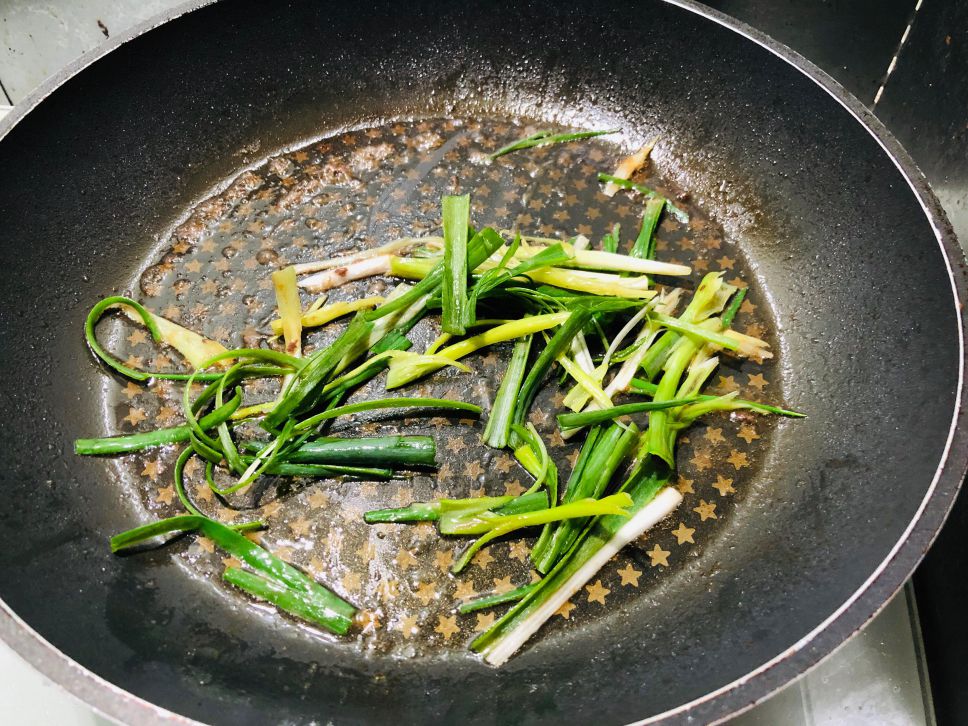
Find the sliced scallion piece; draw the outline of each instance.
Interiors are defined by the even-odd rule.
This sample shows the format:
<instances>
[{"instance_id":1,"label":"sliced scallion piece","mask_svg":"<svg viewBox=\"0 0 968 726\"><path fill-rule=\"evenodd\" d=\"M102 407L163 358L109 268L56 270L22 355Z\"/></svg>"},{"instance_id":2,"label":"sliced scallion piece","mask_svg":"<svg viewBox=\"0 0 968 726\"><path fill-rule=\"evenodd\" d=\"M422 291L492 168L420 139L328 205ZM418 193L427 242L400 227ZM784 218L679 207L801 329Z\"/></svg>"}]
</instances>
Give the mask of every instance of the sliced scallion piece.
<instances>
[{"instance_id":1,"label":"sliced scallion piece","mask_svg":"<svg viewBox=\"0 0 968 726\"><path fill-rule=\"evenodd\" d=\"M700 401L701 397L691 397L657 402L651 401L625 404L613 406L608 408L571 413L559 414L557 418L559 425L562 429L575 428L607 422L619 417L632 414L683 406Z\"/></svg>"},{"instance_id":2,"label":"sliced scallion piece","mask_svg":"<svg viewBox=\"0 0 968 726\"><path fill-rule=\"evenodd\" d=\"M441 287L441 326L444 332L454 335L464 335L466 322L469 318L468 310L467 287L468 274L467 251L470 199L469 194L458 196L444 196L442 206L444 246L443 269L443 279Z\"/></svg>"},{"instance_id":3,"label":"sliced scallion piece","mask_svg":"<svg viewBox=\"0 0 968 726\"><path fill-rule=\"evenodd\" d=\"M589 517L606 514L626 516L625 508L631 506L632 500L627 493L618 493L601 499L588 498L579 499L554 507L525 513L495 517L487 521L488 528L486 532L466 549L451 569L452 574L458 574L468 565L476 552L492 540L519 529L555 522L569 523L574 519L585 521ZM468 522L466 528L455 529L454 534L469 534L478 531L478 521Z\"/></svg>"},{"instance_id":4,"label":"sliced scallion piece","mask_svg":"<svg viewBox=\"0 0 968 726\"><path fill-rule=\"evenodd\" d=\"M529 335L516 341L503 379L494 400L483 435L484 442L492 448L503 449L508 443L516 402L524 377L533 336Z\"/></svg>"},{"instance_id":5,"label":"sliced scallion piece","mask_svg":"<svg viewBox=\"0 0 968 726\"><path fill-rule=\"evenodd\" d=\"M564 133L556 133L545 130L540 131L506 145L488 155L492 160L512 152L540 146L586 139L608 134L617 133L621 129L614 129Z\"/></svg>"},{"instance_id":6,"label":"sliced scallion piece","mask_svg":"<svg viewBox=\"0 0 968 726\"><path fill-rule=\"evenodd\" d=\"M151 523L111 537L111 552L119 552L167 534L197 531L214 541L217 546L246 564L268 581L275 583L275 589L282 587L299 595L307 602L312 602L316 608L310 621L339 634L346 634L357 609L303 573L240 534L237 530L205 517L196 515L183 515ZM248 529L260 528L262 523L253 523ZM308 614L308 609L299 616L304 617Z\"/></svg>"},{"instance_id":7,"label":"sliced scallion piece","mask_svg":"<svg viewBox=\"0 0 968 726\"><path fill-rule=\"evenodd\" d=\"M517 601L521 599L535 588L537 583L524 585L504 593L493 594L460 604L457 611L462 614L466 614L498 605Z\"/></svg>"},{"instance_id":8,"label":"sliced scallion piece","mask_svg":"<svg viewBox=\"0 0 968 726\"><path fill-rule=\"evenodd\" d=\"M109 455L129 453L149 448L188 441L192 430L187 424L181 426L128 435L90 439L77 439L74 443L74 453L81 455ZM242 401L241 393L237 393L234 397L217 409L199 419L198 424L202 430L208 431L229 420Z\"/></svg>"},{"instance_id":9,"label":"sliced scallion piece","mask_svg":"<svg viewBox=\"0 0 968 726\"><path fill-rule=\"evenodd\" d=\"M607 174L599 173L597 176L599 182L613 184L618 187L625 189L633 190L638 192L647 198L662 198L657 192L644 185ZM686 212L666 199L666 203L667 207L680 223L687 224L689 221L689 216Z\"/></svg>"}]
</instances>

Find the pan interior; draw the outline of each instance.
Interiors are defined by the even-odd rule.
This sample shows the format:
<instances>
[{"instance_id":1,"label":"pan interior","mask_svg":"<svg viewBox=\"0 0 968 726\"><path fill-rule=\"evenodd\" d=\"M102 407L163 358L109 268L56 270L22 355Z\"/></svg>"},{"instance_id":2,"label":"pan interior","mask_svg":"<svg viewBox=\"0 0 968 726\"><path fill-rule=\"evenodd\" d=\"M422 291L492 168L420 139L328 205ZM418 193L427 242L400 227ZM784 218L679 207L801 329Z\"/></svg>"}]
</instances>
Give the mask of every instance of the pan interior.
<instances>
[{"instance_id":1,"label":"pan interior","mask_svg":"<svg viewBox=\"0 0 968 726\"><path fill-rule=\"evenodd\" d=\"M0 291L1 446L12 454L0 471L7 506L0 512L0 597L54 648L114 685L96 690L107 702L131 704L113 686L205 722L628 722L665 713L669 721L705 722L725 717L793 678L856 630L906 578L940 525L963 465L962 441L947 449L960 393L961 326L943 231L911 164L892 158L893 143L834 89L701 12L664 2L214 2L126 43L63 84L14 126L0 143L0 167L17 170L16 183L0 187L1 251L6 266ZM603 606L582 593L569 621L561 617L502 669L486 668L463 649L477 618L457 621L450 639L435 630L440 614L426 610L419 634L407 640L394 627L400 616L362 598L381 578L361 567L358 595L341 582L354 559L325 562L329 548L318 550L323 580L381 620L360 641L331 641L215 585L222 565L203 543L186 541L123 559L105 547L108 535L173 510L165 491L169 452L120 464L72 456L74 438L160 423L164 395L131 391L85 356L80 329L85 312L105 293L128 292L140 297L143 272L159 286L151 308L174 306L185 322L230 344L272 313L267 290L249 291L280 261L308 258L317 238L311 229L279 235L279 242L305 235L306 248L276 244L276 233L255 232L233 258L234 239L207 226L268 188L274 200L284 194L282 179L258 158L288 147L296 186L306 165L326 166L317 143L342 148L341 130L373 128L396 145L383 119L539 119L585 129L622 126L626 152L661 133L648 181L672 195L693 194L693 220L707 222L706 230L689 229L697 247L681 250L668 225L659 234L665 260L725 257L751 286L752 313L740 325L761 325L776 353L763 398L785 402L809 415L800 421L769 422L747 456L751 466L684 474L718 517L697 523L693 547L658 529L631 565L642 574L637 589L615 577L623 562L605 568ZM415 499L434 495L429 477L363 490L364 483L303 484L291 493L263 492L260 507L280 506L269 522L296 562L311 568L314 553L298 549L292 523L317 543L330 527L332 513L387 502L411 486ZM522 212L567 235L588 223L596 244L606 222L621 220L627 241L637 225L638 200L582 202L569 210L560 198L532 189L547 209L523 209L510 199L507 221L512 226ZM293 210L329 224L319 238L345 250L383 240L391 225L434 232L446 175L409 199L427 205L356 239L338 228L353 215ZM508 157L493 167L445 163L469 175L461 190L506 183L531 160L574 156L560 171L577 173L580 155L600 150L606 171L620 151L603 141ZM464 490L526 480L515 468L484 470L484 484L463 471L478 446L479 424L371 421L439 436L462 432L450 474ZM408 613L421 612L422 573L394 565L375 531L350 530L340 521L346 539L373 537L376 559L403 575L397 589ZM121 352L153 362L172 354L126 339L135 328L105 320L103 337ZM411 553L420 562L434 562L437 536L402 527L384 535L427 548ZM471 361L475 376L443 375L426 383L442 392L465 381L491 381L485 355ZM698 428L680 457L684 473L701 446L719 459L725 445ZM221 287L234 312L191 320L191 304L212 305ZM512 583L530 576L505 542L492 548L496 560L510 559ZM433 569L440 601L457 601L457 582ZM474 566L468 573L476 591L508 575ZM741 422L709 422L738 448ZM494 213L503 201L474 210L475 224L502 223ZM187 264L216 262L230 267L202 280ZM710 490L717 474L734 479L735 494ZM723 373L752 396L746 376L762 369ZM645 554L657 544L670 553L668 568ZM486 149L519 135L527 126L486 139ZM309 496L324 493L331 506L310 510ZM402 176L375 183L373 193L403 184ZM221 180L241 197L221 203ZM260 188L243 189L251 163ZM169 231L181 211L184 241ZM253 210L238 217L276 227ZM495 168L511 175L470 183ZM205 239L218 239L214 249L201 249Z\"/></svg>"},{"instance_id":2,"label":"pan interior","mask_svg":"<svg viewBox=\"0 0 968 726\"><path fill-rule=\"evenodd\" d=\"M337 134L277 155L233 178L218 192L188 211L158 252L139 266L133 291L150 309L230 347L279 347L268 326L276 313L270 273L286 265L336 256L401 237L438 235L441 194L471 193L473 223L565 240L581 233L596 242L619 223L626 248L640 227L644 199L625 192L606 198L595 174L610 171L628 150L601 140L521 151L490 162L486 152L544 127L525 120L424 119L403 120ZM235 523L257 518L269 523L259 540L269 549L305 569L362 609L353 637L338 640L302 627L304 636L382 656L409 658L461 651L503 608L459 616L455 606L476 596L504 592L539 577L528 562L529 540L513 539L486 547L461 576L448 571L467 541L441 538L429 523L415 526L362 523L364 510L438 498L522 493L532 480L507 451L493 451L481 444L482 421L457 417L405 418L377 414L341 419L328 432L333 435L429 433L437 440L439 471L386 482L270 479L226 500L213 495L205 482L203 461L195 458L188 464L188 489L203 511L220 520ZM612 619L652 593L664 579L680 577L731 519L752 486L775 425L769 417L740 413L713 415L682 438L678 487L686 498L676 513L614 560L553 619L540 638ZM745 287L752 280L743 251L688 196L649 167L644 182L691 211L687 224L666 213L658 233L658 259L692 265L690 278L662 281L692 290L705 272L720 269L731 283ZM105 387L105 415L111 430L134 433L181 422L181 383ZM171 484L176 447L113 460L121 475L116 480L145 519L172 516L183 511ZM407 394L470 401L488 409L506 365L507 345L470 357L471 375L444 370L409 388ZM775 361L750 362L726 356L709 390L779 403L783 387ZM176 560L200 587L215 586L227 597L243 602L246 596L220 583L222 570L236 563L204 538L190 538L173 546ZM553 420L569 387L555 373L545 387L531 415L566 478L575 461L582 436L565 442ZM120 358L150 370L175 370L179 363L178 352L157 348L140 327L115 321L111 339ZM776 337L766 296L752 289L735 323L738 331L772 340ZM386 294L394 281L380 277L351 283L331 292L327 302ZM246 405L275 397L277 382L268 379L248 386ZM411 334L419 351L440 333L437 319L429 317ZM308 334L306 354L330 343L341 324ZM353 400L384 396L382 376L361 390ZM251 603L252 628L280 615Z\"/></svg>"}]
</instances>

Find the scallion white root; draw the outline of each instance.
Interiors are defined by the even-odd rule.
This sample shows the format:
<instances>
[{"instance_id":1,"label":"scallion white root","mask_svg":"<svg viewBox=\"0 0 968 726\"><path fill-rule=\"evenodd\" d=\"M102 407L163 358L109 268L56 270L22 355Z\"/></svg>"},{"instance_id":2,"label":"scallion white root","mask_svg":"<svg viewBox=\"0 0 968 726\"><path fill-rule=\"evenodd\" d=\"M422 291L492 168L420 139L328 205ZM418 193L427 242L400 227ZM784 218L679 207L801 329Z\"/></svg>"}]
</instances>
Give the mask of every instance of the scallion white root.
<instances>
[{"instance_id":1,"label":"scallion white root","mask_svg":"<svg viewBox=\"0 0 968 726\"><path fill-rule=\"evenodd\" d=\"M574 260L567 266L597 270L669 276L685 276L691 274L691 268L685 265L662 262L654 260L637 258L627 255L597 250L576 250L574 252Z\"/></svg>"},{"instance_id":2,"label":"scallion white root","mask_svg":"<svg viewBox=\"0 0 968 726\"><path fill-rule=\"evenodd\" d=\"M338 287L348 282L379 275L390 274L391 255L385 254L379 256L354 260L346 264L317 272L299 281L299 286L312 292L321 292Z\"/></svg>"},{"instance_id":3,"label":"scallion white root","mask_svg":"<svg viewBox=\"0 0 968 726\"><path fill-rule=\"evenodd\" d=\"M349 265L370 258L392 254L420 245L432 246L437 245L442 245L443 237L406 237L394 240L386 244L340 257L298 264L294 266L297 274L302 275Z\"/></svg>"},{"instance_id":4,"label":"scallion white root","mask_svg":"<svg viewBox=\"0 0 968 726\"><path fill-rule=\"evenodd\" d=\"M482 652L486 662L495 666L503 665L543 624L577 592L616 554L627 544L640 536L675 510L682 501L682 495L673 487L666 487L649 503L637 512L593 555L568 579L518 625L504 636L487 646Z\"/></svg>"}]
</instances>

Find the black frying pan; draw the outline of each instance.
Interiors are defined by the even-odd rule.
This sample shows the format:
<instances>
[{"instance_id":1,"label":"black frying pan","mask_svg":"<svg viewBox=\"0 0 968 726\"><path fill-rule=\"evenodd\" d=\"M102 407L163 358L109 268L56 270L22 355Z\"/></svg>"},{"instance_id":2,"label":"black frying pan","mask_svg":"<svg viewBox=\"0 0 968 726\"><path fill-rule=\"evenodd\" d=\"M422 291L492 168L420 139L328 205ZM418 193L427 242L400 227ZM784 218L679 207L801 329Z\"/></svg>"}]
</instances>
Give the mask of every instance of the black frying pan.
<instances>
[{"instance_id":1,"label":"black frying pan","mask_svg":"<svg viewBox=\"0 0 968 726\"><path fill-rule=\"evenodd\" d=\"M372 3L258 3L241 0L206 6L125 40L95 62L89 55L26 102L0 126L2 248L5 262L0 305L5 510L0 525L0 625L6 640L48 675L108 714L133 723L187 717L220 723L390 720L513 723L563 720L709 722L737 712L781 686L828 653L870 618L910 574L940 527L966 468L962 386L964 273L960 250L935 200L909 158L860 104L803 59L741 26L690 3ZM489 669L457 647L412 659L383 656L314 636L282 619L259 612L177 564L178 547L122 559L108 554L107 536L152 516L132 496L126 473L110 462L74 458L70 441L114 427L109 403L119 387L85 355L80 330L84 313L101 296L117 290L137 292L138 274L164 256L172 225L219 184L279 150L340 129L414 118L525 118L586 127L619 120L632 141L660 131L664 140L653 166L670 188L687 189L698 212L722 227L724 240L751 279L778 350L774 394L810 418L773 429L757 469L724 520L681 565L669 568L645 593L579 627L552 629L501 670Z\"/></svg>"}]
</instances>

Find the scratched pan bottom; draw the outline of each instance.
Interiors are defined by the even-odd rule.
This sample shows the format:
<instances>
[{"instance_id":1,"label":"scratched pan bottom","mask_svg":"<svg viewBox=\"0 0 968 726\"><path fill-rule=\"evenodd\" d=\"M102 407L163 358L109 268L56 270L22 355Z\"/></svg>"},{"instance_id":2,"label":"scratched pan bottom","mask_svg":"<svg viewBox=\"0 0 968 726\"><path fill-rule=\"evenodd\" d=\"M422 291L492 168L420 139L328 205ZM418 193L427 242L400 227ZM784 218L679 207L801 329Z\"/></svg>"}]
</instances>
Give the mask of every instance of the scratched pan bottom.
<instances>
[{"instance_id":1,"label":"scratched pan bottom","mask_svg":"<svg viewBox=\"0 0 968 726\"><path fill-rule=\"evenodd\" d=\"M185 213L184 220L137 273L131 292L152 310L231 347L278 346L266 331L275 312L270 273L287 265L339 255L404 236L438 235L441 195L470 192L473 224L566 239L580 233L596 242L618 221L626 246L637 230L643 204L623 191L611 199L602 195L594 174L609 170L629 151L603 140L534 149L487 162L486 152L539 128L525 120L430 119L405 120L339 133L270 158L232 179L227 186ZM457 604L476 596L507 591L537 578L527 559L532 538L497 542L479 552L465 572L455 577L448 570L467 541L439 537L432 525L365 525L363 511L434 498L522 493L531 480L507 451L497 452L481 445L483 420L449 417L405 417L376 414L342 418L330 429L334 435L431 434L437 441L439 470L380 482L268 479L227 501L212 495L197 457L186 466L188 491L202 511L226 523L261 518L269 527L257 537L272 552L301 567L362 610L352 635L339 639L293 621L220 582L222 571L235 563L204 537L184 538L165 551L198 588L215 588L223 606L248 615L253 629L270 628L318 644L319 650L397 660L458 657L476 634L490 625L503 608L458 615ZM768 418L740 413L711 416L680 439L678 488L686 498L675 514L617 556L544 627L534 642L563 639L586 628L636 627L678 579L714 574L718 565L702 561L703 550L725 530L757 483L775 424ZM666 215L658 231L658 258L692 265L695 273L681 284L691 290L705 271L722 270L731 283L744 286L752 279L744 253L689 197L646 167L642 181L674 199L691 214L687 226ZM127 433L180 423L181 384L162 382L105 387L105 417L113 432ZM176 447L111 460L115 482L148 520L182 512L171 482ZM488 409L505 367L509 346L493 347L467 359L473 374L441 371L408 388L406 394L464 400ZM709 389L780 404L780 369L773 360L760 364L725 358ZM178 354L153 345L141 328L119 320L106 324L117 353L131 365L156 370L178 370ZM553 375L538 398L531 416L566 479L576 459L580 442L562 440L553 421L565 392ZM772 314L759 291L752 288L736 320L736 329L775 342ZM329 301L386 293L394 281L377 277L332 290ZM436 318L422 320L411 336L418 351L440 332ZM275 380L249 384L246 403L270 400L277 392ZM333 340L341 324L308 334L306 353ZM383 375L357 393L353 400L383 396ZM305 306L315 297L302 293Z\"/></svg>"}]
</instances>

